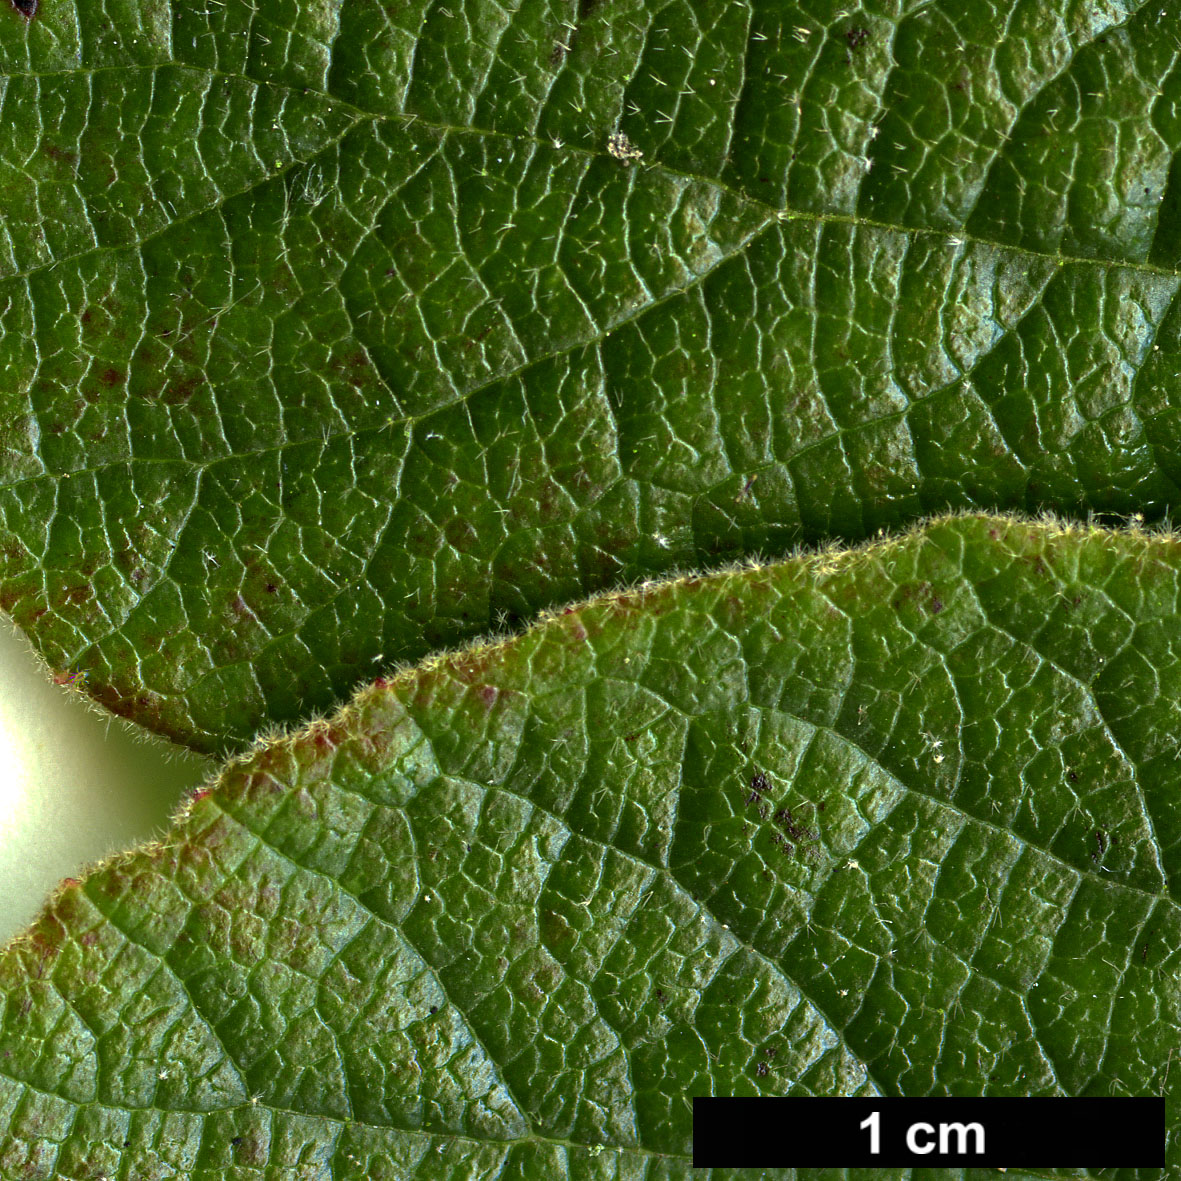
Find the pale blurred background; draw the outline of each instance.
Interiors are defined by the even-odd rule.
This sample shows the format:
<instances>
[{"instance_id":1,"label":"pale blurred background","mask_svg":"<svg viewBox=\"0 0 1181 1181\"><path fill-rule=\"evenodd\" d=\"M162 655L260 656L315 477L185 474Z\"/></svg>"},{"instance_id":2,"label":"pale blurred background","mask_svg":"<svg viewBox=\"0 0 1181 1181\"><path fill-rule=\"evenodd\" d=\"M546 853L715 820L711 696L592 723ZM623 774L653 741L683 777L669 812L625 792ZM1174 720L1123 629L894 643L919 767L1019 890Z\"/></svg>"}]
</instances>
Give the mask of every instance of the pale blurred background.
<instances>
[{"instance_id":1,"label":"pale blurred background","mask_svg":"<svg viewBox=\"0 0 1181 1181\"><path fill-rule=\"evenodd\" d=\"M161 832L185 791L198 785L215 770L215 763L158 740L145 742L131 725L87 707L77 693L53 684L39 665L30 644L8 619L0 615L0 943L22 930L36 915L62 877L79 876L86 867L110 853L133 846Z\"/></svg>"}]
</instances>

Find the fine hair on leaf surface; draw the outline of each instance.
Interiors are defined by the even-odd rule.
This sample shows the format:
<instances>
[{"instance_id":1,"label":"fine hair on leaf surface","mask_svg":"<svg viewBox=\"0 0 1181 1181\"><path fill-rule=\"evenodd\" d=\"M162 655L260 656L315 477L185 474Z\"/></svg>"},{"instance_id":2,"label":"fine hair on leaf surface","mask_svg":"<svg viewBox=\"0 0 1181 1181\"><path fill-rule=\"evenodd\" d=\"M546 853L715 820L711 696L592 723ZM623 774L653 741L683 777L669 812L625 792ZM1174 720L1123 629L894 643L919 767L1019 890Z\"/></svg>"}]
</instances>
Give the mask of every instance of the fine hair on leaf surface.
<instances>
[{"instance_id":1,"label":"fine hair on leaf surface","mask_svg":"<svg viewBox=\"0 0 1181 1181\"><path fill-rule=\"evenodd\" d=\"M104 1128L119 1129L122 1168L153 1160L161 1118L173 1128L168 1168L209 1178L238 1160L281 1170L310 1160L339 1177L642 1175L691 1177L690 1094L1163 1094L1174 1103L1169 1065L1181 913L1169 719L1181 700L1181 578L1172 534L963 514L861 548L647 585L561 610L511 639L445 654L363 689L346 708L243 753L187 804L162 842L116 858L58 894L40 921L0 956L2 1084L17 1136L25 1110L64 1121L57 1159L62 1172ZM1056 1179L1107 1174L1052 1168L1029 1174Z\"/></svg>"},{"instance_id":2,"label":"fine hair on leaf surface","mask_svg":"<svg viewBox=\"0 0 1181 1181\"><path fill-rule=\"evenodd\" d=\"M16 0L0 9L0 373L0 608L28 634L55 680L156 735L230 761L179 813L169 836L70 882L0 960L0 1177L687 1178L690 1094L1164 1094L1175 1172L1177 1012L1181 564L1173 531L1181 472L1181 2L882 0L857 9L762 0L555 0L551 3ZM1039 1169L1028 1175L1148 1181L1148 1170Z\"/></svg>"},{"instance_id":3,"label":"fine hair on leaf surface","mask_svg":"<svg viewBox=\"0 0 1181 1181\"><path fill-rule=\"evenodd\" d=\"M603 3L573 12L472 0L455 10L415 0L398 17L378 5L285 5L130 4L114 18L79 0L0 22L0 70L11 109L37 113L0 151L7 239L1 251L0 601L56 669L70 669L102 705L204 753L245 750L259 729L331 708L376 671L632 581L833 540L849 544L953 508L1161 518L1177 506L1181 350L1178 128L1170 119L1177 7L922 3L814 14L787 3Z\"/></svg>"}]
</instances>

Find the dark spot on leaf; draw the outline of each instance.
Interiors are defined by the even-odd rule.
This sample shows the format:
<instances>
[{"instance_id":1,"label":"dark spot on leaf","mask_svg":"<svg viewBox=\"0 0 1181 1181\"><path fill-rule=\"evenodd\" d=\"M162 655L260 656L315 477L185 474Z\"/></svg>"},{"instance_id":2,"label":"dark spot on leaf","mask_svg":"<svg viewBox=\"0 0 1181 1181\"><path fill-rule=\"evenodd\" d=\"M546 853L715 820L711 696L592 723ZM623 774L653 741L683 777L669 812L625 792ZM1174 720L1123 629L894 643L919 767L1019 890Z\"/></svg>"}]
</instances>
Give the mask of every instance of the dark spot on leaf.
<instances>
[{"instance_id":1,"label":"dark spot on leaf","mask_svg":"<svg viewBox=\"0 0 1181 1181\"><path fill-rule=\"evenodd\" d=\"M818 839L818 832L803 825L792 813L790 809L784 808L776 813L773 819L775 823L794 839L798 841Z\"/></svg>"},{"instance_id":2,"label":"dark spot on leaf","mask_svg":"<svg viewBox=\"0 0 1181 1181\"><path fill-rule=\"evenodd\" d=\"M1071 782L1078 782L1079 777L1077 773L1072 770L1068 770L1067 774Z\"/></svg>"},{"instance_id":3,"label":"dark spot on leaf","mask_svg":"<svg viewBox=\"0 0 1181 1181\"><path fill-rule=\"evenodd\" d=\"M39 0L9 0L13 10L29 21L33 19L37 16L39 8Z\"/></svg>"},{"instance_id":4,"label":"dark spot on leaf","mask_svg":"<svg viewBox=\"0 0 1181 1181\"><path fill-rule=\"evenodd\" d=\"M758 771L751 777L750 786L752 793L758 796L769 789L770 783L766 775L762 772Z\"/></svg>"},{"instance_id":5,"label":"dark spot on leaf","mask_svg":"<svg viewBox=\"0 0 1181 1181\"><path fill-rule=\"evenodd\" d=\"M795 853L795 848L781 833L774 833L772 836L773 843L777 846L786 857L790 857Z\"/></svg>"},{"instance_id":6,"label":"dark spot on leaf","mask_svg":"<svg viewBox=\"0 0 1181 1181\"><path fill-rule=\"evenodd\" d=\"M332 368L354 387L361 387L372 381L374 376L372 366L368 356L363 350L357 349L344 358L335 360L332 364Z\"/></svg>"},{"instance_id":7,"label":"dark spot on leaf","mask_svg":"<svg viewBox=\"0 0 1181 1181\"><path fill-rule=\"evenodd\" d=\"M200 379L196 376L189 376L172 381L163 392L160 399L167 405L182 405L188 402L200 384Z\"/></svg>"},{"instance_id":8,"label":"dark spot on leaf","mask_svg":"<svg viewBox=\"0 0 1181 1181\"><path fill-rule=\"evenodd\" d=\"M540 932L542 940L545 946L553 948L569 944L577 939L577 932L572 928L564 917L553 910L548 908L542 910L540 916Z\"/></svg>"},{"instance_id":9,"label":"dark spot on leaf","mask_svg":"<svg viewBox=\"0 0 1181 1181\"><path fill-rule=\"evenodd\" d=\"M850 50L857 50L869 37L869 31L862 27L856 27L848 30L845 34L845 40Z\"/></svg>"},{"instance_id":10,"label":"dark spot on leaf","mask_svg":"<svg viewBox=\"0 0 1181 1181\"><path fill-rule=\"evenodd\" d=\"M900 587L898 595L893 601L893 606L899 610L903 605L922 598L930 591L930 584L926 582L921 582L916 584L908 584Z\"/></svg>"},{"instance_id":11,"label":"dark spot on leaf","mask_svg":"<svg viewBox=\"0 0 1181 1181\"><path fill-rule=\"evenodd\" d=\"M65 933L64 925L54 915L46 915L39 921L30 934L28 942L39 958L38 977L43 976L45 962L58 955Z\"/></svg>"},{"instance_id":12,"label":"dark spot on leaf","mask_svg":"<svg viewBox=\"0 0 1181 1181\"><path fill-rule=\"evenodd\" d=\"M42 149L46 156L56 163L66 164L72 169L77 163L77 155L51 144L43 144Z\"/></svg>"},{"instance_id":13,"label":"dark spot on leaf","mask_svg":"<svg viewBox=\"0 0 1181 1181\"><path fill-rule=\"evenodd\" d=\"M438 1011L438 1005L431 1005L429 1008L430 1013L435 1015Z\"/></svg>"},{"instance_id":14,"label":"dark spot on leaf","mask_svg":"<svg viewBox=\"0 0 1181 1181\"><path fill-rule=\"evenodd\" d=\"M1097 829L1094 834L1097 846L1097 851L1091 855L1092 862L1097 864L1106 852L1107 846L1107 834L1101 829Z\"/></svg>"},{"instance_id":15,"label":"dark spot on leaf","mask_svg":"<svg viewBox=\"0 0 1181 1181\"><path fill-rule=\"evenodd\" d=\"M99 376L99 380L108 387L118 385L122 380L122 375L116 368L110 367L102 372Z\"/></svg>"},{"instance_id":16,"label":"dark spot on leaf","mask_svg":"<svg viewBox=\"0 0 1181 1181\"><path fill-rule=\"evenodd\" d=\"M667 997L661 988L657 987L655 991L658 1002L663 1006L667 1003Z\"/></svg>"},{"instance_id":17,"label":"dark spot on leaf","mask_svg":"<svg viewBox=\"0 0 1181 1181\"><path fill-rule=\"evenodd\" d=\"M762 1077L766 1076L769 1072L769 1068L767 1062L761 1061L757 1064L756 1071L757 1076Z\"/></svg>"},{"instance_id":18,"label":"dark spot on leaf","mask_svg":"<svg viewBox=\"0 0 1181 1181\"><path fill-rule=\"evenodd\" d=\"M272 583L267 583L265 588L267 592L273 594L277 592L277 586Z\"/></svg>"},{"instance_id":19,"label":"dark spot on leaf","mask_svg":"<svg viewBox=\"0 0 1181 1181\"><path fill-rule=\"evenodd\" d=\"M461 553L467 553L475 548L478 540L478 536L475 529L467 519L455 517L448 521L443 531L446 540L454 549Z\"/></svg>"},{"instance_id":20,"label":"dark spot on leaf","mask_svg":"<svg viewBox=\"0 0 1181 1181\"><path fill-rule=\"evenodd\" d=\"M476 344L482 342L487 335L492 331L493 324L488 324L472 339L467 342L465 346L465 351L470 349Z\"/></svg>"},{"instance_id":21,"label":"dark spot on leaf","mask_svg":"<svg viewBox=\"0 0 1181 1181\"><path fill-rule=\"evenodd\" d=\"M930 611L933 614L937 614L943 610L944 605L941 599L935 596L931 598Z\"/></svg>"}]
</instances>

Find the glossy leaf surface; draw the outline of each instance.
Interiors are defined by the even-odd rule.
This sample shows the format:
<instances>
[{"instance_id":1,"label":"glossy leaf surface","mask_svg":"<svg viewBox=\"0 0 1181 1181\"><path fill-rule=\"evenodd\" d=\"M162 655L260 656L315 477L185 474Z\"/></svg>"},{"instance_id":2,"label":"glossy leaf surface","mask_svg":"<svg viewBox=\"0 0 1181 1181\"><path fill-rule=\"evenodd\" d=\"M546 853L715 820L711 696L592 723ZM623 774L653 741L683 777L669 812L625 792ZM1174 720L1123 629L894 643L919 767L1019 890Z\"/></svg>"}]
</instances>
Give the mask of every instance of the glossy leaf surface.
<instances>
[{"instance_id":1,"label":"glossy leaf surface","mask_svg":"<svg viewBox=\"0 0 1181 1181\"><path fill-rule=\"evenodd\" d=\"M240 749L264 723L305 717L388 665L636 577L833 536L856 539L950 505L1160 514L1177 504L1181 352L1181 74L1176 66L1180 3L880 1L852 10L771 2L557 0L506 7L488 0L382 3L43 0L0 10L0 369L0 600L57 669L83 671L100 702L201 750Z\"/></svg>"},{"instance_id":2,"label":"glossy leaf surface","mask_svg":"<svg viewBox=\"0 0 1181 1181\"><path fill-rule=\"evenodd\" d=\"M83 1176L81 1163L113 1176L409 1178L689 1178L690 1094L1165 1094L1169 1104L1171 1168L1180 1165L1176 1112L1181 843L1175 772L1181 703L1181 588L1177 540L1033 526L989 516L946 521L873 549L644 588L555 616L508 643L449 656L368 688L342 713L243 757L193 803L160 847L129 854L63 891L28 935L0 958L0 1175Z\"/></svg>"}]
</instances>

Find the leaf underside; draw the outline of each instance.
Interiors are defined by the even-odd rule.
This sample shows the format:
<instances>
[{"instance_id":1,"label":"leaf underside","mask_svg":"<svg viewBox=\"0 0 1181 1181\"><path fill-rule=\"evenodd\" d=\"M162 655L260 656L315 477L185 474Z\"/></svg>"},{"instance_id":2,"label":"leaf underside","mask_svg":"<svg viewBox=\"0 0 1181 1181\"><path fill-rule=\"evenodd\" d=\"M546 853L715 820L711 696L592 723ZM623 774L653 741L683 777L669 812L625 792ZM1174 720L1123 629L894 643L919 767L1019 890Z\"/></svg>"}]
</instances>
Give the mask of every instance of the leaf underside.
<instances>
[{"instance_id":1,"label":"leaf underside","mask_svg":"<svg viewBox=\"0 0 1181 1181\"><path fill-rule=\"evenodd\" d=\"M1181 455L1181 84L1179 3L888 2L814 12L797 4L565 0L502 7L489 0L224 4L153 0L0 5L0 370L0 600L56 668L88 673L88 691L112 709L202 751L241 750L264 724L308 717L385 667L629 580L827 538L859 539L950 506L1162 515L1177 505Z\"/></svg>"},{"instance_id":2,"label":"leaf underside","mask_svg":"<svg viewBox=\"0 0 1181 1181\"><path fill-rule=\"evenodd\" d=\"M1181 3L884 0L859 7L641 0L175 3L159 0L0 3L0 600L55 668L81 672L99 702L197 750L242 752L261 727L314 715L387 668L590 594L663 573L905 526L947 508L1167 516L1181 489ZM337 716L247 752L183 813L166 839L64 887L35 926L0 956L0 1177L638 1178L689 1178L691 1094L1165 1094L1171 1172L1181 1164L1171 1058L1177 1039L1181 555L1174 539L976 516L938 520L888 545L610 594L496 645L469 649L367 687ZM1029 1176L1147 1179L1156 1171L1043 1169ZM767 1178L864 1181L857 1171L782 1169ZM991 1173L920 1169L913 1181L973 1180Z\"/></svg>"},{"instance_id":3,"label":"leaf underside","mask_svg":"<svg viewBox=\"0 0 1181 1181\"><path fill-rule=\"evenodd\" d=\"M1181 700L1181 543L1169 538L977 516L943 520L894 542L611 595L546 620L509 642L456 653L366 688L343 712L241 757L191 803L161 844L125 855L61 891L38 923L0 958L0 1176L115 1176L410 1178L690 1178L690 1095L1165 1094L1170 1107L1169 1167L1181 1165L1175 1107L1181 1072L1169 1070L1181 1009L1181 817L1175 787ZM1148 1178L1158 1170L1048 1170L1037 1176ZM850 1178L856 1173L778 1170L766 1178Z\"/></svg>"}]
</instances>

